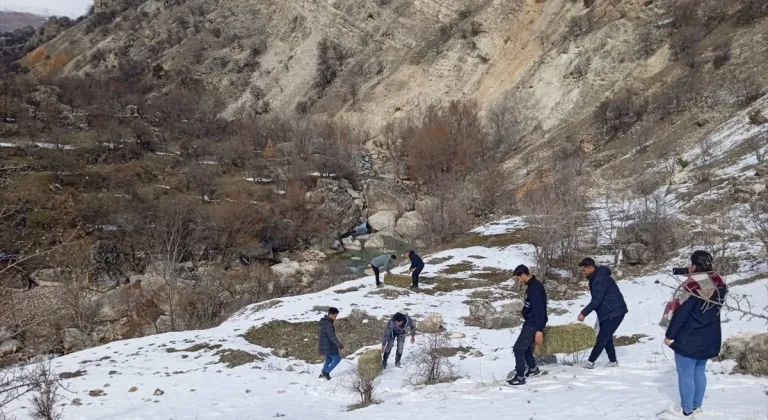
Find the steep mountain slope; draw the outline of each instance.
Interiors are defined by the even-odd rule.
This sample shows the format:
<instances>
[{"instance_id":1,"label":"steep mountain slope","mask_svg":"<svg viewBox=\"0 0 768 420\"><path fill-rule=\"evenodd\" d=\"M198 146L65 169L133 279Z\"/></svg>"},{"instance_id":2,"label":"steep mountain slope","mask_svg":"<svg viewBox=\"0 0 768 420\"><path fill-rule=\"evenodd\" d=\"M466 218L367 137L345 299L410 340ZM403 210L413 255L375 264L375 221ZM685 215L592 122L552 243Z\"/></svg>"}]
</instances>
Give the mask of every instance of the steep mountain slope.
<instances>
[{"instance_id":1,"label":"steep mountain slope","mask_svg":"<svg viewBox=\"0 0 768 420\"><path fill-rule=\"evenodd\" d=\"M514 363L510 348L518 329L489 330L465 325L468 301L480 295L492 296L496 307L515 300L515 280L506 278L495 286L479 286L477 279L485 273L511 269L518 263L532 264L532 247L523 243L495 248L478 246L441 252L427 257L426 279L436 275L461 288L438 292L440 285L425 285L425 293L414 293L390 284L383 291L376 289L370 276L345 283L319 293L272 301L246 308L219 327L210 330L168 334L117 342L53 360L57 372L77 372L83 374L67 381L71 394L62 419L238 419L284 418L288 419L383 418L424 418L425 413L447 419L458 419L518 416L522 418L573 419L657 418L657 413L678 399L672 352L662 346L662 330L658 325L663 306L676 280L663 272L619 281L630 311L618 334L624 336L640 335L639 343L617 348L622 368L589 371L568 364L579 361L579 355L560 355L561 365L547 366L549 373L520 388L509 388L502 382ZM381 403L358 411L344 411L356 398L344 386L362 349L355 349L333 373L333 381L318 380L314 353L296 358L277 356L297 353L296 347L314 348L314 326L305 338L271 337L292 348L267 348L249 343L242 335L250 329L277 320L293 322L316 321L322 314L319 304L339 307L344 318L353 310L364 310L375 319L403 310L419 320L430 314L441 315L443 328L453 337L451 361L457 365L461 378L452 383L415 387L409 382L426 336L419 335L417 345L407 345L403 368L384 371L374 394ZM707 419L765 419L765 379L729 374L735 363L731 360L708 364L709 386L705 404ZM550 302L550 326L573 322L579 309L589 301L587 295ZM764 321L724 312L724 336L764 330ZM766 304L764 276L751 284L735 285L740 276L731 276L731 295L750 294L755 309ZM476 230L490 236L508 233L523 226L516 219ZM336 328L341 341L345 341L369 324L368 318ZM219 357L231 350L251 353L230 369L220 364L232 359ZM20 401L14 414L21 419L27 418ZM291 334L290 330L273 330L275 334Z\"/></svg>"}]
</instances>

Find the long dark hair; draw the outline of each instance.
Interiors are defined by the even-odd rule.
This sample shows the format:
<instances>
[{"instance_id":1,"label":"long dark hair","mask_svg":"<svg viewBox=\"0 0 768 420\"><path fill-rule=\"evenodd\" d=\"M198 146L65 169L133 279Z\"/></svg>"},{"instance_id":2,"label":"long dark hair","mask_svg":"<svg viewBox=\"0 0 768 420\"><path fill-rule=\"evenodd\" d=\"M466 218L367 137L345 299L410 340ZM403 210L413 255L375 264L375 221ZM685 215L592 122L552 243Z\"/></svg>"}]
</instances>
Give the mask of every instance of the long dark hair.
<instances>
[{"instance_id":1,"label":"long dark hair","mask_svg":"<svg viewBox=\"0 0 768 420\"><path fill-rule=\"evenodd\" d=\"M696 272L710 272L714 271L712 264L712 256L707 252L703 250L697 250L691 256L691 260L692 264L696 267Z\"/></svg>"}]
</instances>

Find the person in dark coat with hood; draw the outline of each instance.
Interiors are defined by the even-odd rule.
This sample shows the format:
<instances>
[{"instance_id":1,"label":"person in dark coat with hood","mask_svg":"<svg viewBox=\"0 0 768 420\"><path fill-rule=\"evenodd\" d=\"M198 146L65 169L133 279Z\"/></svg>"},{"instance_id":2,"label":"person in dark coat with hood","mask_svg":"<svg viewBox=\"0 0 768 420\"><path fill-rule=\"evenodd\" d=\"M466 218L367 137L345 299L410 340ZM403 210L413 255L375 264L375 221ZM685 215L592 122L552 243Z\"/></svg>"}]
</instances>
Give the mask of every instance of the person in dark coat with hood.
<instances>
[{"instance_id":1,"label":"person in dark coat with hood","mask_svg":"<svg viewBox=\"0 0 768 420\"><path fill-rule=\"evenodd\" d=\"M406 331L410 331L410 341L412 345L415 341L416 331L416 323L407 315L398 312L394 314L388 322L383 336L381 349L382 355L382 364L383 368L387 367L388 358L396 341L397 344L395 362L396 367L401 367L401 362L404 346Z\"/></svg>"},{"instance_id":2,"label":"person in dark coat with hood","mask_svg":"<svg viewBox=\"0 0 768 420\"><path fill-rule=\"evenodd\" d=\"M419 289L419 276L424 267L424 263L422 259L417 255L415 251L409 250L404 254L410 259L411 263L409 270L412 276L412 282L411 289Z\"/></svg>"},{"instance_id":3,"label":"person in dark coat with hood","mask_svg":"<svg viewBox=\"0 0 768 420\"><path fill-rule=\"evenodd\" d=\"M327 314L318 322L318 350L319 354L324 355L326 359L319 377L331 380L330 373L341 361L340 351L344 351L344 346L336 336L334 323L339 313L338 308L330 307Z\"/></svg>"},{"instance_id":4,"label":"person in dark coat with hood","mask_svg":"<svg viewBox=\"0 0 768 420\"><path fill-rule=\"evenodd\" d=\"M727 287L721 276L713 270L711 254L701 250L693 253L688 277L676 292L672 302L673 315L665 334L665 342L675 353L675 359L681 403L679 407L671 406L666 410L679 417L688 417L700 414L706 389L706 362L720 354L722 340L721 321L721 309L727 294Z\"/></svg>"},{"instance_id":5,"label":"person in dark coat with hood","mask_svg":"<svg viewBox=\"0 0 768 420\"><path fill-rule=\"evenodd\" d=\"M604 348L610 360L606 367L618 367L613 337L628 311L624 298L618 286L612 277L610 268L603 266L597 267L593 258L584 258L579 265L582 269L583 274L588 278L591 295L591 301L581 312L578 316L578 321L583 321L593 310L597 315L599 327L595 345L584 368L594 369L594 365Z\"/></svg>"},{"instance_id":6,"label":"person in dark coat with hood","mask_svg":"<svg viewBox=\"0 0 768 420\"><path fill-rule=\"evenodd\" d=\"M520 265L515 268L514 273L515 278L526 285L526 295L522 312L524 322L517 340L514 345L513 350L516 364L514 377L507 380L508 384L515 386L524 385L527 377L533 377L541 374L533 355L533 345L542 345L544 338L543 332L548 320L547 311L547 295L544 286L536 277L531 275L528 266Z\"/></svg>"}]
</instances>

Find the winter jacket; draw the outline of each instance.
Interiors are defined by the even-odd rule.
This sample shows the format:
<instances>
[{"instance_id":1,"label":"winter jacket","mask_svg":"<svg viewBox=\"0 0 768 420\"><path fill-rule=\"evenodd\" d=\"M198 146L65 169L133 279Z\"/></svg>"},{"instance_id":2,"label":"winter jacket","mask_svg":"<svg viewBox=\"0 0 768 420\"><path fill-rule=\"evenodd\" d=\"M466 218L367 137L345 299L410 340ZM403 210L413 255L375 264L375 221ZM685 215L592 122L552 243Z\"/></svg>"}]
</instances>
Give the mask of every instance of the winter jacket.
<instances>
[{"instance_id":1,"label":"winter jacket","mask_svg":"<svg viewBox=\"0 0 768 420\"><path fill-rule=\"evenodd\" d=\"M393 317L388 321L386 327L383 337L382 342L382 346L386 346L389 341L401 335L405 334L407 328L410 330L411 336L416 336L416 324L410 317L406 315L406 320L402 327L397 326Z\"/></svg>"},{"instance_id":2,"label":"winter jacket","mask_svg":"<svg viewBox=\"0 0 768 420\"><path fill-rule=\"evenodd\" d=\"M410 250L409 253L409 258L411 262L411 266L410 266L409 270L413 270L420 267L422 268L424 267L424 263L420 257L412 250Z\"/></svg>"},{"instance_id":3,"label":"winter jacket","mask_svg":"<svg viewBox=\"0 0 768 420\"><path fill-rule=\"evenodd\" d=\"M542 283L534 276L527 283L527 289L522 312L523 319L525 320L524 325L534 326L537 331L543 331L548 321L547 310L547 298L546 291Z\"/></svg>"},{"instance_id":4,"label":"winter jacket","mask_svg":"<svg viewBox=\"0 0 768 420\"><path fill-rule=\"evenodd\" d=\"M338 354L340 350L344 348L343 344L338 339L335 332L334 321L326 314L318 323L318 352L323 355Z\"/></svg>"},{"instance_id":5,"label":"winter jacket","mask_svg":"<svg viewBox=\"0 0 768 420\"><path fill-rule=\"evenodd\" d=\"M628 313L628 309L621 292L615 281L611 276L611 271L608 267L602 266L597 268L588 278L591 295L591 302L580 313L586 317L595 310L599 322L618 317Z\"/></svg>"},{"instance_id":6,"label":"winter jacket","mask_svg":"<svg viewBox=\"0 0 768 420\"><path fill-rule=\"evenodd\" d=\"M716 290L707 302L698 296L691 296L676 310L665 335L668 339L673 340L671 347L675 352L683 356L698 360L707 360L719 355L722 341L720 307L724 301L727 293L727 288L723 287Z\"/></svg>"},{"instance_id":7,"label":"winter jacket","mask_svg":"<svg viewBox=\"0 0 768 420\"><path fill-rule=\"evenodd\" d=\"M382 255L377 257L376 257L371 260L371 265L376 267L377 269L382 270L382 269L389 273L393 262L391 255Z\"/></svg>"}]
</instances>

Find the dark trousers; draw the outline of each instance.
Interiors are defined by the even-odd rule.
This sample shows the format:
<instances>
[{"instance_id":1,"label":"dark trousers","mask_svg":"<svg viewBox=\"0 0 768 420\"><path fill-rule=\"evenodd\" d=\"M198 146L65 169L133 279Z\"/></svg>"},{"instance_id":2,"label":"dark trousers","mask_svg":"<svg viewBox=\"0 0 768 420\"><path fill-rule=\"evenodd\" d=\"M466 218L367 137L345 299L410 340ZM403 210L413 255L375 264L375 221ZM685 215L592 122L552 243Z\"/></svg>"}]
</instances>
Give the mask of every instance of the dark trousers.
<instances>
[{"instance_id":1,"label":"dark trousers","mask_svg":"<svg viewBox=\"0 0 768 420\"><path fill-rule=\"evenodd\" d=\"M415 287L419 287L419 276L424 267L420 266L421 267L416 267L412 274L412 286Z\"/></svg>"},{"instance_id":2,"label":"dark trousers","mask_svg":"<svg viewBox=\"0 0 768 420\"><path fill-rule=\"evenodd\" d=\"M371 266L372 268L375 276L376 286L380 285L380 272L378 268L376 266L372 265Z\"/></svg>"},{"instance_id":3,"label":"dark trousers","mask_svg":"<svg viewBox=\"0 0 768 420\"><path fill-rule=\"evenodd\" d=\"M523 325L519 336L513 347L513 351L515 358L515 369L517 377L524 377L526 368L526 365L532 369L536 367L536 363L533 354L533 345L535 341L536 328L529 325Z\"/></svg>"},{"instance_id":4,"label":"dark trousers","mask_svg":"<svg viewBox=\"0 0 768 420\"><path fill-rule=\"evenodd\" d=\"M403 353L404 344L405 338L405 334L401 334L393 338L391 336L385 348L385 351L383 355L383 360L387 361L389 357L396 340L397 344L395 359L396 364L399 364Z\"/></svg>"},{"instance_id":5,"label":"dark trousers","mask_svg":"<svg viewBox=\"0 0 768 420\"><path fill-rule=\"evenodd\" d=\"M624 315L606 320L600 322L600 326L595 345L590 355L588 360L593 363L598 359L604 348L608 356L610 362L617 362L613 337L614 334L624 319Z\"/></svg>"}]
</instances>

